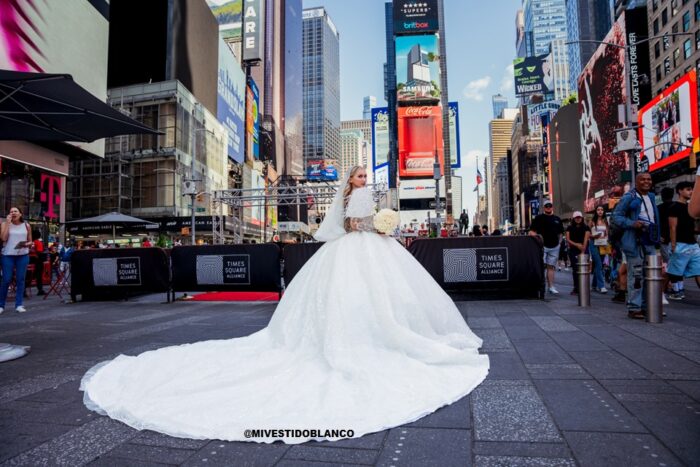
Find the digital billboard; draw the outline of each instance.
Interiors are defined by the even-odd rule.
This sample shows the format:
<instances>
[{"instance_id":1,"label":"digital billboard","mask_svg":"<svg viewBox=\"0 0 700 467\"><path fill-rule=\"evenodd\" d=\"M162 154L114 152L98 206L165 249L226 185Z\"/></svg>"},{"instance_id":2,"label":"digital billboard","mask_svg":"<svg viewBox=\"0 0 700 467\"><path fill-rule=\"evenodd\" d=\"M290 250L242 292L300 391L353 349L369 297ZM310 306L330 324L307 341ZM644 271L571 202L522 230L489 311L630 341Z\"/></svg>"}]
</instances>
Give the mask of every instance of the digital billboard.
<instances>
[{"instance_id":1,"label":"digital billboard","mask_svg":"<svg viewBox=\"0 0 700 467\"><path fill-rule=\"evenodd\" d=\"M518 97L534 93L544 94L554 90L554 73L550 54L544 54L522 58L518 58L513 61L514 69L515 91Z\"/></svg>"},{"instance_id":2,"label":"digital billboard","mask_svg":"<svg viewBox=\"0 0 700 467\"><path fill-rule=\"evenodd\" d=\"M249 78L247 87L246 116L247 145L246 152L248 160L260 160L259 145L260 121L259 112L259 90L253 79Z\"/></svg>"},{"instance_id":3,"label":"digital billboard","mask_svg":"<svg viewBox=\"0 0 700 467\"><path fill-rule=\"evenodd\" d=\"M402 0L393 2L393 12L394 34L413 34L438 31L439 27L438 7L437 0Z\"/></svg>"},{"instance_id":4,"label":"digital billboard","mask_svg":"<svg viewBox=\"0 0 700 467\"><path fill-rule=\"evenodd\" d=\"M313 181L338 181L338 171L334 161L330 160L324 160L309 160L307 164L307 179Z\"/></svg>"},{"instance_id":5,"label":"digital billboard","mask_svg":"<svg viewBox=\"0 0 700 467\"><path fill-rule=\"evenodd\" d=\"M220 37L225 40L230 39L240 39L242 32L242 21L243 17L242 10L243 0L206 0L219 25L219 29Z\"/></svg>"},{"instance_id":6,"label":"digital billboard","mask_svg":"<svg viewBox=\"0 0 700 467\"><path fill-rule=\"evenodd\" d=\"M626 98L624 49L625 48L624 13L604 38L604 42L620 45L619 47L600 45L578 78L579 136L581 148L582 179L584 186L584 211L592 211L597 204L607 203L611 190L619 188L620 173L629 169L628 158L624 153L615 154L616 140L615 130L622 126L618 121L618 106L624 103Z\"/></svg>"},{"instance_id":7,"label":"digital billboard","mask_svg":"<svg viewBox=\"0 0 700 467\"><path fill-rule=\"evenodd\" d=\"M105 102L107 95L108 49L109 35L109 4L100 2L86 2L82 0L64 0L59 2L0 1L0 69L28 72L57 73L67 73L72 75L74 81L99 99ZM91 143L74 143L74 145L99 156L104 155L104 139Z\"/></svg>"},{"instance_id":8,"label":"digital billboard","mask_svg":"<svg viewBox=\"0 0 700 467\"><path fill-rule=\"evenodd\" d=\"M244 138L246 110L245 106L246 84L245 74L235 59L234 55L224 41L219 39L219 48L218 78L217 91L217 119L226 127L228 134L228 145L227 152L229 158L237 162L244 162L244 151L243 144Z\"/></svg>"},{"instance_id":9,"label":"digital billboard","mask_svg":"<svg viewBox=\"0 0 700 467\"><path fill-rule=\"evenodd\" d=\"M654 171L687 157L692 153L692 149L684 146L692 146L698 136L697 77L696 71L692 70L666 89L644 107L639 113L639 140L644 150L641 157L649 164L649 170Z\"/></svg>"},{"instance_id":10,"label":"digital billboard","mask_svg":"<svg viewBox=\"0 0 700 467\"><path fill-rule=\"evenodd\" d=\"M396 55L397 101L401 104L437 103L441 97L438 38L434 35L418 35L414 36L398 36L395 41Z\"/></svg>"},{"instance_id":11,"label":"digital billboard","mask_svg":"<svg viewBox=\"0 0 700 467\"><path fill-rule=\"evenodd\" d=\"M245 0L243 7L243 42L242 44L244 61L260 61L263 57L263 36L265 22L263 14L263 0Z\"/></svg>"},{"instance_id":12,"label":"digital billboard","mask_svg":"<svg viewBox=\"0 0 700 467\"><path fill-rule=\"evenodd\" d=\"M389 116L387 107L371 108L372 128L372 154L373 168L376 169L388 164L390 150L389 133Z\"/></svg>"},{"instance_id":13,"label":"digital billboard","mask_svg":"<svg viewBox=\"0 0 700 467\"><path fill-rule=\"evenodd\" d=\"M562 217L570 217L574 211L582 210L584 203L583 197L584 191L582 179L581 148L579 138L579 121L577 104L570 104L560 108L548 126L550 189L551 197L555 207L555 211Z\"/></svg>"},{"instance_id":14,"label":"digital billboard","mask_svg":"<svg viewBox=\"0 0 700 467\"><path fill-rule=\"evenodd\" d=\"M375 170L388 164L388 160L390 151L389 132L388 110L386 107L372 108L372 156L373 166ZM449 125L451 162L451 168L457 168L461 167L461 153L460 140L459 117L459 107L457 102L450 102L450 121Z\"/></svg>"},{"instance_id":15,"label":"digital billboard","mask_svg":"<svg viewBox=\"0 0 700 467\"><path fill-rule=\"evenodd\" d=\"M432 177L436 150L441 166L441 174L443 162L442 108L438 106L415 106L411 107L399 107L398 112L398 165L400 177Z\"/></svg>"}]
</instances>

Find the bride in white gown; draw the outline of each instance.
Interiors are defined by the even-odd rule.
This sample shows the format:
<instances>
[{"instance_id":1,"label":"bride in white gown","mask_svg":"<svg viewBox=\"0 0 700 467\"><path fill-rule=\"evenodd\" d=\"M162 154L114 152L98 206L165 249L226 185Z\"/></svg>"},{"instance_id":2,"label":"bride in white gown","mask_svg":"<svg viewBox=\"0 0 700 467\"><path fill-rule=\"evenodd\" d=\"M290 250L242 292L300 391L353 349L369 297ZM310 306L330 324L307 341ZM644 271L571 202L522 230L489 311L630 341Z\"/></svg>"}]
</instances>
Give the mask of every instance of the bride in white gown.
<instances>
[{"instance_id":1,"label":"bride in white gown","mask_svg":"<svg viewBox=\"0 0 700 467\"><path fill-rule=\"evenodd\" d=\"M395 239L370 231L375 207L363 167L354 167L341 185L316 238L326 242L297 274L288 286L267 327L246 337L172 346L132 356L121 355L88 371L81 383L87 407L137 429L149 429L177 437L237 441L301 443L311 439L328 440L361 436L414 421L465 396L484 380L489 370L489 358L477 352L483 341L471 332L451 299L416 260ZM252 437L245 430L307 430L300 432L269 432ZM325 430L353 430L344 432L329 432Z\"/></svg>"}]
</instances>

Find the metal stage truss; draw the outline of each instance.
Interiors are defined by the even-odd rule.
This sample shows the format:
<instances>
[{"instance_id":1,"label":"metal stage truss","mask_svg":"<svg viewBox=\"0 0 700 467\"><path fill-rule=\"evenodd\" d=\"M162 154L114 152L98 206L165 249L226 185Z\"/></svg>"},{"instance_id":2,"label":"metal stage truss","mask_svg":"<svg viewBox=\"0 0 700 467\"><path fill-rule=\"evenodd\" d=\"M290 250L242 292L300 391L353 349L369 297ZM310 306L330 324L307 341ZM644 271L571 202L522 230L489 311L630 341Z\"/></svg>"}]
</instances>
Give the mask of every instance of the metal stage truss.
<instances>
[{"instance_id":1,"label":"metal stage truss","mask_svg":"<svg viewBox=\"0 0 700 467\"><path fill-rule=\"evenodd\" d=\"M305 204L324 205L331 204L339 185L335 184L316 184L314 185L279 186L270 186L266 188L215 190L211 199L212 225L213 240L215 244L222 244L226 242L224 219L224 206L228 206L231 211L231 217L233 221L234 235L234 243L242 243L244 232L243 209L247 208L275 206L296 206ZM375 200L382 207L385 203L388 187L386 183L368 185L373 191Z\"/></svg>"}]
</instances>

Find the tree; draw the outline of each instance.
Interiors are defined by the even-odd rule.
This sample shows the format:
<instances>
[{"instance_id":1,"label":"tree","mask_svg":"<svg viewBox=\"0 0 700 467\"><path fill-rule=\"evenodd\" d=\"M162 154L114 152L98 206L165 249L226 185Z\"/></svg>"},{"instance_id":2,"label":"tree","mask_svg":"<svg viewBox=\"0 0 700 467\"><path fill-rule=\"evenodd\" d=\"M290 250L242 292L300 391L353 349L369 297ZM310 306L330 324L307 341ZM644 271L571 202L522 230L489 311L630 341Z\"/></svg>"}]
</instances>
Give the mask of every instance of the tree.
<instances>
[{"instance_id":1,"label":"tree","mask_svg":"<svg viewBox=\"0 0 700 467\"><path fill-rule=\"evenodd\" d=\"M569 96L562 101L562 105L564 106L570 104L574 104L578 102L578 96L577 92L572 92Z\"/></svg>"}]
</instances>

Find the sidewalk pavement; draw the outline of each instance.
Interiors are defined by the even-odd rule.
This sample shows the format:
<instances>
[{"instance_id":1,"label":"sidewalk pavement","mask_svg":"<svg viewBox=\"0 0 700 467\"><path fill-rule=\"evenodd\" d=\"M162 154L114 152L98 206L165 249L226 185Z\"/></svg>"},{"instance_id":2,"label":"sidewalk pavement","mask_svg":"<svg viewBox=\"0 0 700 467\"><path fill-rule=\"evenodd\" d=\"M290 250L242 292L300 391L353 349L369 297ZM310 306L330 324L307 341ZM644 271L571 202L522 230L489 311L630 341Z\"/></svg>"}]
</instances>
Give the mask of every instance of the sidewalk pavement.
<instances>
[{"instance_id":1,"label":"sidewalk pavement","mask_svg":"<svg viewBox=\"0 0 700 467\"><path fill-rule=\"evenodd\" d=\"M473 330L484 339L483 351L491 357L491 371L486 381L465 398L414 423L351 440L291 445L177 439L149 431L140 432L84 409L78 386L85 369L121 353L135 355L154 348L202 340L245 336L267 325L275 304L192 302L163 303L165 295L148 296L124 302L62 304L57 300L28 300L29 313L18 315L9 310L0 317L0 341L31 345L32 353L21 359L0 364L0 465L68 465L143 466L147 465L324 466L353 465L403 466L575 466L656 466L700 465L700 294L694 284L687 283L687 302L671 303L664 324L654 325L627 318L624 306L610 303L610 295L593 294L591 309L580 309L569 293L570 276L561 272L560 296L546 300L472 301L456 303Z\"/></svg>"}]
</instances>

